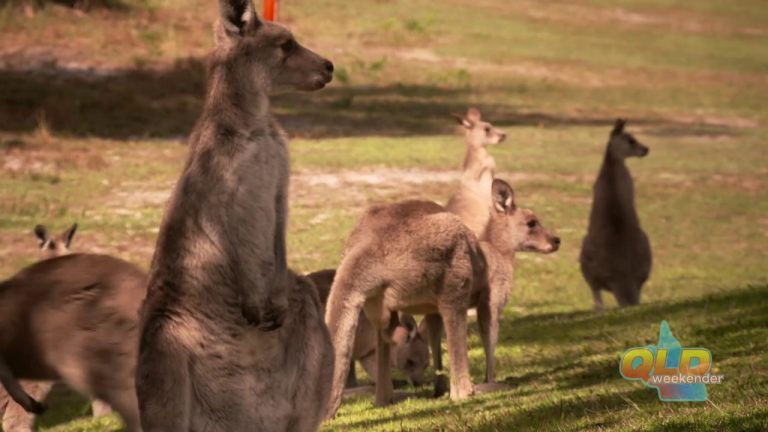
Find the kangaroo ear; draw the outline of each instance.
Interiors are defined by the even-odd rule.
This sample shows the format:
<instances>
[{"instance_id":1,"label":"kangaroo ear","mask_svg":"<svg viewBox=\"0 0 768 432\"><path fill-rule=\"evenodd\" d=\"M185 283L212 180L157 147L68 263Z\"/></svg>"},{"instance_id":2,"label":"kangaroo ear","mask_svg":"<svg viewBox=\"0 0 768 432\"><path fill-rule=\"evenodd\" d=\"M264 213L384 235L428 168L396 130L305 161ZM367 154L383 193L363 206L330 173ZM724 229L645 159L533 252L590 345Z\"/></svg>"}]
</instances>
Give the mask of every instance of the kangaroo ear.
<instances>
[{"instance_id":1,"label":"kangaroo ear","mask_svg":"<svg viewBox=\"0 0 768 432\"><path fill-rule=\"evenodd\" d=\"M477 122L481 120L481 115L480 111L476 108L472 107L470 107L467 112L466 117L473 122Z\"/></svg>"},{"instance_id":2,"label":"kangaroo ear","mask_svg":"<svg viewBox=\"0 0 768 432\"><path fill-rule=\"evenodd\" d=\"M467 129L471 129L474 125L474 123L472 122L462 114L454 113L451 115L456 119L458 123Z\"/></svg>"},{"instance_id":3,"label":"kangaroo ear","mask_svg":"<svg viewBox=\"0 0 768 432\"><path fill-rule=\"evenodd\" d=\"M69 247L74 236L78 226L75 222L71 227L62 234L61 239L62 243L64 244L66 248L70 248Z\"/></svg>"},{"instance_id":4,"label":"kangaroo ear","mask_svg":"<svg viewBox=\"0 0 768 432\"><path fill-rule=\"evenodd\" d=\"M492 196L494 207L497 212L506 214L514 212L516 208L514 200L514 193L510 185L505 181L498 179L494 179L492 185Z\"/></svg>"},{"instance_id":5,"label":"kangaroo ear","mask_svg":"<svg viewBox=\"0 0 768 432\"><path fill-rule=\"evenodd\" d=\"M617 135L623 133L625 124L626 124L626 120L619 118L615 121L614 127L611 133L611 135Z\"/></svg>"},{"instance_id":6,"label":"kangaroo ear","mask_svg":"<svg viewBox=\"0 0 768 432\"><path fill-rule=\"evenodd\" d=\"M220 16L220 24L227 37L233 37L242 36L244 30L248 24L258 26L260 23L251 0L219 0ZM217 40L220 40L220 36L217 28Z\"/></svg>"},{"instance_id":7,"label":"kangaroo ear","mask_svg":"<svg viewBox=\"0 0 768 432\"><path fill-rule=\"evenodd\" d=\"M34 233L38 240L38 244L41 249L49 239L47 230L44 225L39 224L34 227Z\"/></svg>"}]
</instances>

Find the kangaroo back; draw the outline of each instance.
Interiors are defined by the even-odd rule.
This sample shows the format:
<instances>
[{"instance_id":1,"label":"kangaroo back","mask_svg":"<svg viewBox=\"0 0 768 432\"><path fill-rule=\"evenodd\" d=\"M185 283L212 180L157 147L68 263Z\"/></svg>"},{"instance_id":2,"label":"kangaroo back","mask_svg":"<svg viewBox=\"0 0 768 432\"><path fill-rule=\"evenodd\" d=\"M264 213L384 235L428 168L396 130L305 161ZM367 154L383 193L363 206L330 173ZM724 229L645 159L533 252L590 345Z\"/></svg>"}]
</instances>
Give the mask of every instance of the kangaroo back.
<instances>
[{"instance_id":1,"label":"kangaroo back","mask_svg":"<svg viewBox=\"0 0 768 432\"><path fill-rule=\"evenodd\" d=\"M41 261L28 267L4 283L0 291L0 355L3 365L0 369L3 384L14 399L28 411L37 412L41 409L17 390L15 378L26 378L36 380L62 380L78 392L104 400L119 412L131 430L136 430L138 414L133 387L133 372L136 361L138 311L145 293L146 277L142 271L127 262L103 255L85 254L72 254Z\"/></svg>"}]
</instances>

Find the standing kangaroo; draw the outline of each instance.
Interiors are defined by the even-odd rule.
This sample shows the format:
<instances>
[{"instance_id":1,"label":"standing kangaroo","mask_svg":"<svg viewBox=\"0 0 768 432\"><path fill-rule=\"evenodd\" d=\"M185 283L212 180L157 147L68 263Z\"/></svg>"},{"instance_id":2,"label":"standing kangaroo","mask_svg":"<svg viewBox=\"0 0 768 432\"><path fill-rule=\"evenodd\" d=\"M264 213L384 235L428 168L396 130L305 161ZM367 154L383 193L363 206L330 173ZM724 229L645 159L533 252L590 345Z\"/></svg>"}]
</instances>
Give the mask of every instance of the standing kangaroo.
<instances>
[{"instance_id":1,"label":"standing kangaroo","mask_svg":"<svg viewBox=\"0 0 768 432\"><path fill-rule=\"evenodd\" d=\"M505 140L506 134L495 128L490 123L482 121L480 112L475 108L469 108L466 115L454 115L458 122L465 128L465 140L467 148L463 166L463 170L459 187L446 205L447 210L459 216L462 220L478 238L482 237L489 219L490 209L492 205L491 190L495 167L495 161L485 148L489 145L499 144Z\"/></svg>"},{"instance_id":2,"label":"standing kangaroo","mask_svg":"<svg viewBox=\"0 0 768 432\"><path fill-rule=\"evenodd\" d=\"M631 134L624 132L625 121L618 118L611 133L604 157L603 163L593 188L593 200L587 235L584 239L580 257L580 264L583 276L592 289L595 311L603 311L601 289L612 292L621 308L640 303L640 292L651 271L652 259L650 244L648 238L642 229L635 209L633 180L624 160L631 156L644 157L649 153L649 149L637 141Z\"/></svg>"},{"instance_id":3,"label":"standing kangaroo","mask_svg":"<svg viewBox=\"0 0 768 432\"><path fill-rule=\"evenodd\" d=\"M289 168L287 137L270 113L270 93L294 89L309 91L322 89L332 78L333 64L297 43L290 31L279 24L260 21L250 0L221 0L216 35L217 45L209 60L207 93L201 117L190 137L190 155L165 213L152 262L147 297L143 308L139 360L136 383L144 432L273 430L310 431L319 428L330 387L329 374L333 367L332 346L322 320L322 306L311 283L287 269L285 238Z\"/></svg>"},{"instance_id":4,"label":"standing kangaroo","mask_svg":"<svg viewBox=\"0 0 768 432\"><path fill-rule=\"evenodd\" d=\"M11 278L0 283L0 381L14 401L28 411L37 414L43 411L43 405L24 391L15 378L51 381L61 380L78 392L105 401L122 416L129 432L139 431L139 416L135 393L134 378L137 350L138 311L145 294L146 275L132 264L108 256L88 254L69 254L43 260L24 269Z\"/></svg>"},{"instance_id":5,"label":"standing kangaroo","mask_svg":"<svg viewBox=\"0 0 768 432\"><path fill-rule=\"evenodd\" d=\"M528 209L520 209L515 205L513 189L505 182L494 178L492 185L493 205L485 236L479 243L480 255L485 277L475 280L469 306L477 309L477 322L484 349L486 360L486 383L495 383L495 348L498 341L499 319L508 300L513 280L515 256L516 251L546 253L552 253L558 250L560 245L560 238L553 235L540 223L534 212ZM430 314L425 317L426 327L436 371L435 391L436 395L442 394L440 375L442 368L441 344L442 322L439 315Z\"/></svg>"},{"instance_id":6,"label":"standing kangaroo","mask_svg":"<svg viewBox=\"0 0 768 432\"><path fill-rule=\"evenodd\" d=\"M399 325L394 330L392 336L393 347L391 354L390 363L404 374L410 383L416 386L422 385L424 371L429 365L429 351L426 338L421 334L413 316L406 314L402 314ZM360 312L353 347L353 360L358 360L369 377L375 381L377 374L376 352L377 332ZM336 272L333 268L311 273L307 275L313 282L318 291L321 301L326 304ZM346 386L353 387L357 385L354 366L350 365Z\"/></svg>"},{"instance_id":7,"label":"standing kangaroo","mask_svg":"<svg viewBox=\"0 0 768 432\"><path fill-rule=\"evenodd\" d=\"M2 427L4 432L25 432L34 430L35 416L27 411L20 405L10 402L11 397L0 387L0 415L2 419ZM45 226L36 224L33 231L37 239L40 252L40 259L46 259L70 254L70 246L77 228L76 223L57 237L50 236ZM40 401L44 400L51 390L55 382L51 381L21 381L20 383L24 391L34 399ZM110 406L100 401L94 401L92 408L94 416L106 415L111 412Z\"/></svg>"}]
</instances>

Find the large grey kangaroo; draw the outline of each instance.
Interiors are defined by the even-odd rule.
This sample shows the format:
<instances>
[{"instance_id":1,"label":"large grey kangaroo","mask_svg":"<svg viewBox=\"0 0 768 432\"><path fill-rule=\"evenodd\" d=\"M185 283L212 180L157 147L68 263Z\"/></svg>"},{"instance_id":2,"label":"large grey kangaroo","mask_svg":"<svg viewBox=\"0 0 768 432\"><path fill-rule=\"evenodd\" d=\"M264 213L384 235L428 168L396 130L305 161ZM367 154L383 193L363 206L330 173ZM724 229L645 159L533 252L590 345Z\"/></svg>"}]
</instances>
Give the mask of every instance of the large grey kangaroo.
<instances>
[{"instance_id":1,"label":"large grey kangaroo","mask_svg":"<svg viewBox=\"0 0 768 432\"><path fill-rule=\"evenodd\" d=\"M399 324L392 332L391 364L402 372L411 384L417 386L422 385L424 372L429 365L429 350L426 337L421 334L413 316L403 313L399 320ZM377 374L376 348L377 344L377 332L371 325L361 312L358 319L358 324L355 336L353 350L353 359L359 361L368 376L375 381ZM321 300L325 305L336 273L335 269L325 269L307 275L313 282L318 291ZM347 387L353 387L357 385L354 365L350 365L347 381Z\"/></svg>"},{"instance_id":2,"label":"large grey kangaroo","mask_svg":"<svg viewBox=\"0 0 768 432\"><path fill-rule=\"evenodd\" d=\"M603 304L601 290L612 292L621 308L640 303L640 292L651 271L652 259L650 244L647 236L641 228L634 201L634 187L631 175L624 161L629 157L645 157L649 152L649 148L641 144L630 134L624 131L625 121L619 118L610 134L601 169L593 188L593 200L587 235L583 241L580 259L582 274L592 290L595 311L603 311Z\"/></svg>"},{"instance_id":3,"label":"large grey kangaroo","mask_svg":"<svg viewBox=\"0 0 768 432\"><path fill-rule=\"evenodd\" d=\"M0 415L2 419L2 429L6 432L25 432L34 430L35 416L16 403L10 402L11 398L4 389L0 388ZM39 224L35 226L33 231L38 241L38 246L40 253L40 259L46 259L69 254L72 241L78 227L76 223L57 236L51 236L45 226ZM25 392L38 401L44 400L55 383L51 381L21 381L20 383ZM106 415L112 411L106 403L99 401L94 401L92 408L94 416Z\"/></svg>"},{"instance_id":4,"label":"large grey kangaroo","mask_svg":"<svg viewBox=\"0 0 768 432\"><path fill-rule=\"evenodd\" d=\"M492 205L491 190L495 167L495 161L487 150L486 146L499 144L505 140L506 134L481 119L481 112L475 108L469 108L465 115L454 115L465 130L465 142L467 147L462 169L462 175L459 186L446 205L447 210L459 216L478 238L482 237L489 219L490 209Z\"/></svg>"},{"instance_id":5,"label":"large grey kangaroo","mask_svg":"<svg viewBox=\"0 0 768 432\"><path fill-rule=\"evenodd\" d=\"M289 168L287 137L270 113L270 94L284 90L319 90L332 80L333 64L298 43L286 27L259 19L250 0L221 0L216 33L217 45L209 59L207 92L202 115L190 137L189 159L171 197L160 230L151 269L148 293L143 310L137 385L142 423L145 432L274 430L309 431L319 428L330 387L333 352L322 318L322 306L311 283L287 269L285 240Z\"/></svg>"},{"instance_id":6,"label":"large grey kangaroo","mask_svg":"<svg viewBox=\"0 0 768 432\"><path fill-rule=\"evenodd\" d=\"M490 217L485 236L479 242L480 255L486 277L474 281L470 306L477 309L477 322L486 357L486 383L495 383L495 348L498 341L499 320L510 294L513 280L515 257L517 251L527 252L552 253L560 248L560 239L544 227L532 210L516 207L513 190L506 182L494 178L492 185L493 206L490 210ZM436 371L435 394L439 396L443 392L440 374L442 367L441 345L442 321L438 315L430 314L424 317Z\"/></svg>"},{"instance_id":7,"label":"large grey kangaroo","mask_svg":"<svg viewBox=\"0 0 768 432\"><path fill-rule=\"evenodd\" d=\"M146 275L132 264L108 256L88 254L70 254L40 261L24 269L11 278L0 283L0 380L14 401L31 413L41 413L44 409L43 405L24 391L16 379L55 381L61 380L78 392L105 401L120 414L130 432L139 431L139 416L135 393L134 382L138 335L138 311L145 293Z\"/></svg>"}]
</instances>

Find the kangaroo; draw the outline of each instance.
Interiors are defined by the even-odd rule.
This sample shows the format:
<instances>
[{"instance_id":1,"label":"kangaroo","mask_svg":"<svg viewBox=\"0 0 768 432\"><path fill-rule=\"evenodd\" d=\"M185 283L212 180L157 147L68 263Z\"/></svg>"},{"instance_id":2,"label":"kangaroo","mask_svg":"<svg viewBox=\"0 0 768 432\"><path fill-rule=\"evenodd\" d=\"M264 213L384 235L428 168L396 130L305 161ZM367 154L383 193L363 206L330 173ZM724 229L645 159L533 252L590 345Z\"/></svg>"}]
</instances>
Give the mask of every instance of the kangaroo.
<instances>
[{"instance_id":1,"label":"kangaroo","mask_svg":"<svg viewBox=\"0 0 768 432\"><path fill-rule=\"evenodd\" d=\"M2 427L5 432L24 432L34 430L35 416L30 414L19 405L14 403L9 403L11 397L0 387L0 415L2 419ZM78 226L76 223L55 238L50 236L46 227L42 225L36 225L33 231L37 239L40 252L40 260L70 254L70 246ZM25 392L35 399L41 401L45 399L52 389L54 382L46 381L21 381L21 385ZM100 401L94 401L92 406L93 416L99 416L108 414L112 411L108 405Z\"/></svg>"},{"instance_id":2,"label":"kangaroo","mask_svg":"<svg viewBox=\"0 0 768 432\"><path fill-rule=\"evenodd\" d=\"M498 341L499 319L508 300L513 280L515 257L516 251L546 253L552 253L558 250L561 243L560 239L545 228L532 210L517 208L512 188L503 180L494 179L492 185L493 206L485 236L479 243L480 255L485 277L477 279L473 285L470 306L477 309L477 322L484 349L486 360L486 383L495 383L495 348ZM440 396L444 391L441 377L442 367L441 341L442 329L442 322L439 315L430 314L425 317L426 333L429 339L436 371L435 395Z\"/></svg>"},{"instance_id":3,"label":"kangaroo","mask_svg":"<svg viewBox=\"0 0 768 432\"><path fill-rule=\"evenodd\" d=\"M24 391L16 379L55 381L61 380L78 392L105 401L120 414L130 432L139 430L139 416L134 387L134 374L137 351L138 310L145 293L146 275L132 264L108 256L89 254L70 254L42 260L24 269L11 278L0 283L0 381L14 401L30 413L40 414L45 406Z\"/></svg>"},{"instance_id":4,"label":"kangaroo","mask_svg":"<svg viewBox=\"0 0 768 432\"><path fill-rule=\"evenodd\" d=\"M606 290L613 293L620 307L635 305L640 302L640 292L651 271L652 259L650 244L647 236L641 228L634 201L634 187L631 175L624 161L629 157L645 157L649 152L649 148L641 144L630 134L624 131L625 121L618 118L610 135L602 165L593 188L593 200L587 234L583 241L580 257L580 263L582 274L592 291L595 311L599 312L603 310L601 290Z\"/></svg>"},{"instance_id":5,"label":"kangaroo","mask_svg":"<svg viewBox=\"0 0 768 432\"><path fill-rule=\"evenodd\" d=\"M491 196L491 187L494 175L495 161L485 148L489 145L496 145L506 140L506 134L495 128L489 123L481 120L481 113L475 108L469 108L465 115L455 114L456 119L465 128L465 140L467 149L463 165L463 171L460 183L457 190L446 205L447 210L459 216L478 238L482 237L489 219L489 210L492 205Z\"/></svg>"},{"instance_id":6,"label":"kangaroo","mask_svg":"<svg viewBox=\"0 0 768 432\"><path fill-rule=\"evenodd\" d=\"M322 306L310 282L287 269L285 240L289 167L287 137L270 113L270 94L285 90L317 91L331 81L334 64L299 44L288 29L278 24L260 21L250 0L220 0L220 17L215 30L217 45L209 58L207 91L203 111L189 139L190 149L187 163L171 197L158 236L141 323L140 350L136 385L144 431L316 430L320 424L330 386L329 377L333 359L329 336L322 322Z\"/></svg>"},{"instance_id":7,"label":"kangaroo","mask_svg":"<svg viewBox=\"0 0 768 432\"><path fill-rule=\"evenodd\" d=\"M413 316L408 314L402 314L399 318L400 324L395 329L392 336L393 348L391 352L390 364L402 372L413 386L419 386L423 384L423 375L425 370L429 365L429 351L426 338L421 334ZM376 352L377 332L360 312L353 347L353 360L359 361L363 368L371 379L375 380L377 373ZM307 275L313 282L318 291L322 303L326 304L332 283L336 273L335 269L327 269L311 273ZM354 366L350 365L346 387L353 387L357 386Z\"/></svg>"},{"instance_id":8,"label":"kangaroo","mask_svg":"<svg viewBox=\"0 0 768 432\"><path fill-rule=\"evenodd\" d=\"M469 371L466 322L472 283L479 261L479 252L475 236L458 218L434 202L412 200L394 204L371 206L361 217L347 240L343 257L332 286L326 310L326 323L331 333L336 357L331 397L327 414L328 419L335 414L339 406L352 354L353 341L360 311L364 311L366 317L377 331L377 350L376 404L380 406L392 403L393 391L389 367L391 330L397 323L397 311L412 313L440 313L444 320L451 363L451 399L456 400L466 398L474 393Z\"/></svg>"},{"instance_id":9,"label":"kangaroo","mask_svg":"<svg viewBox=\"0 0 768 432\"><path fill-rule=\"evenodd\" d=\"M49 235L47 228L43 225L39 224L34 227L34 233L37 239L42 259L68 254L70 250L69 248L78 227L77 223L74 223L71 227L64 231L58 238L54 238Z\"/></svg>"}]
</instances>

